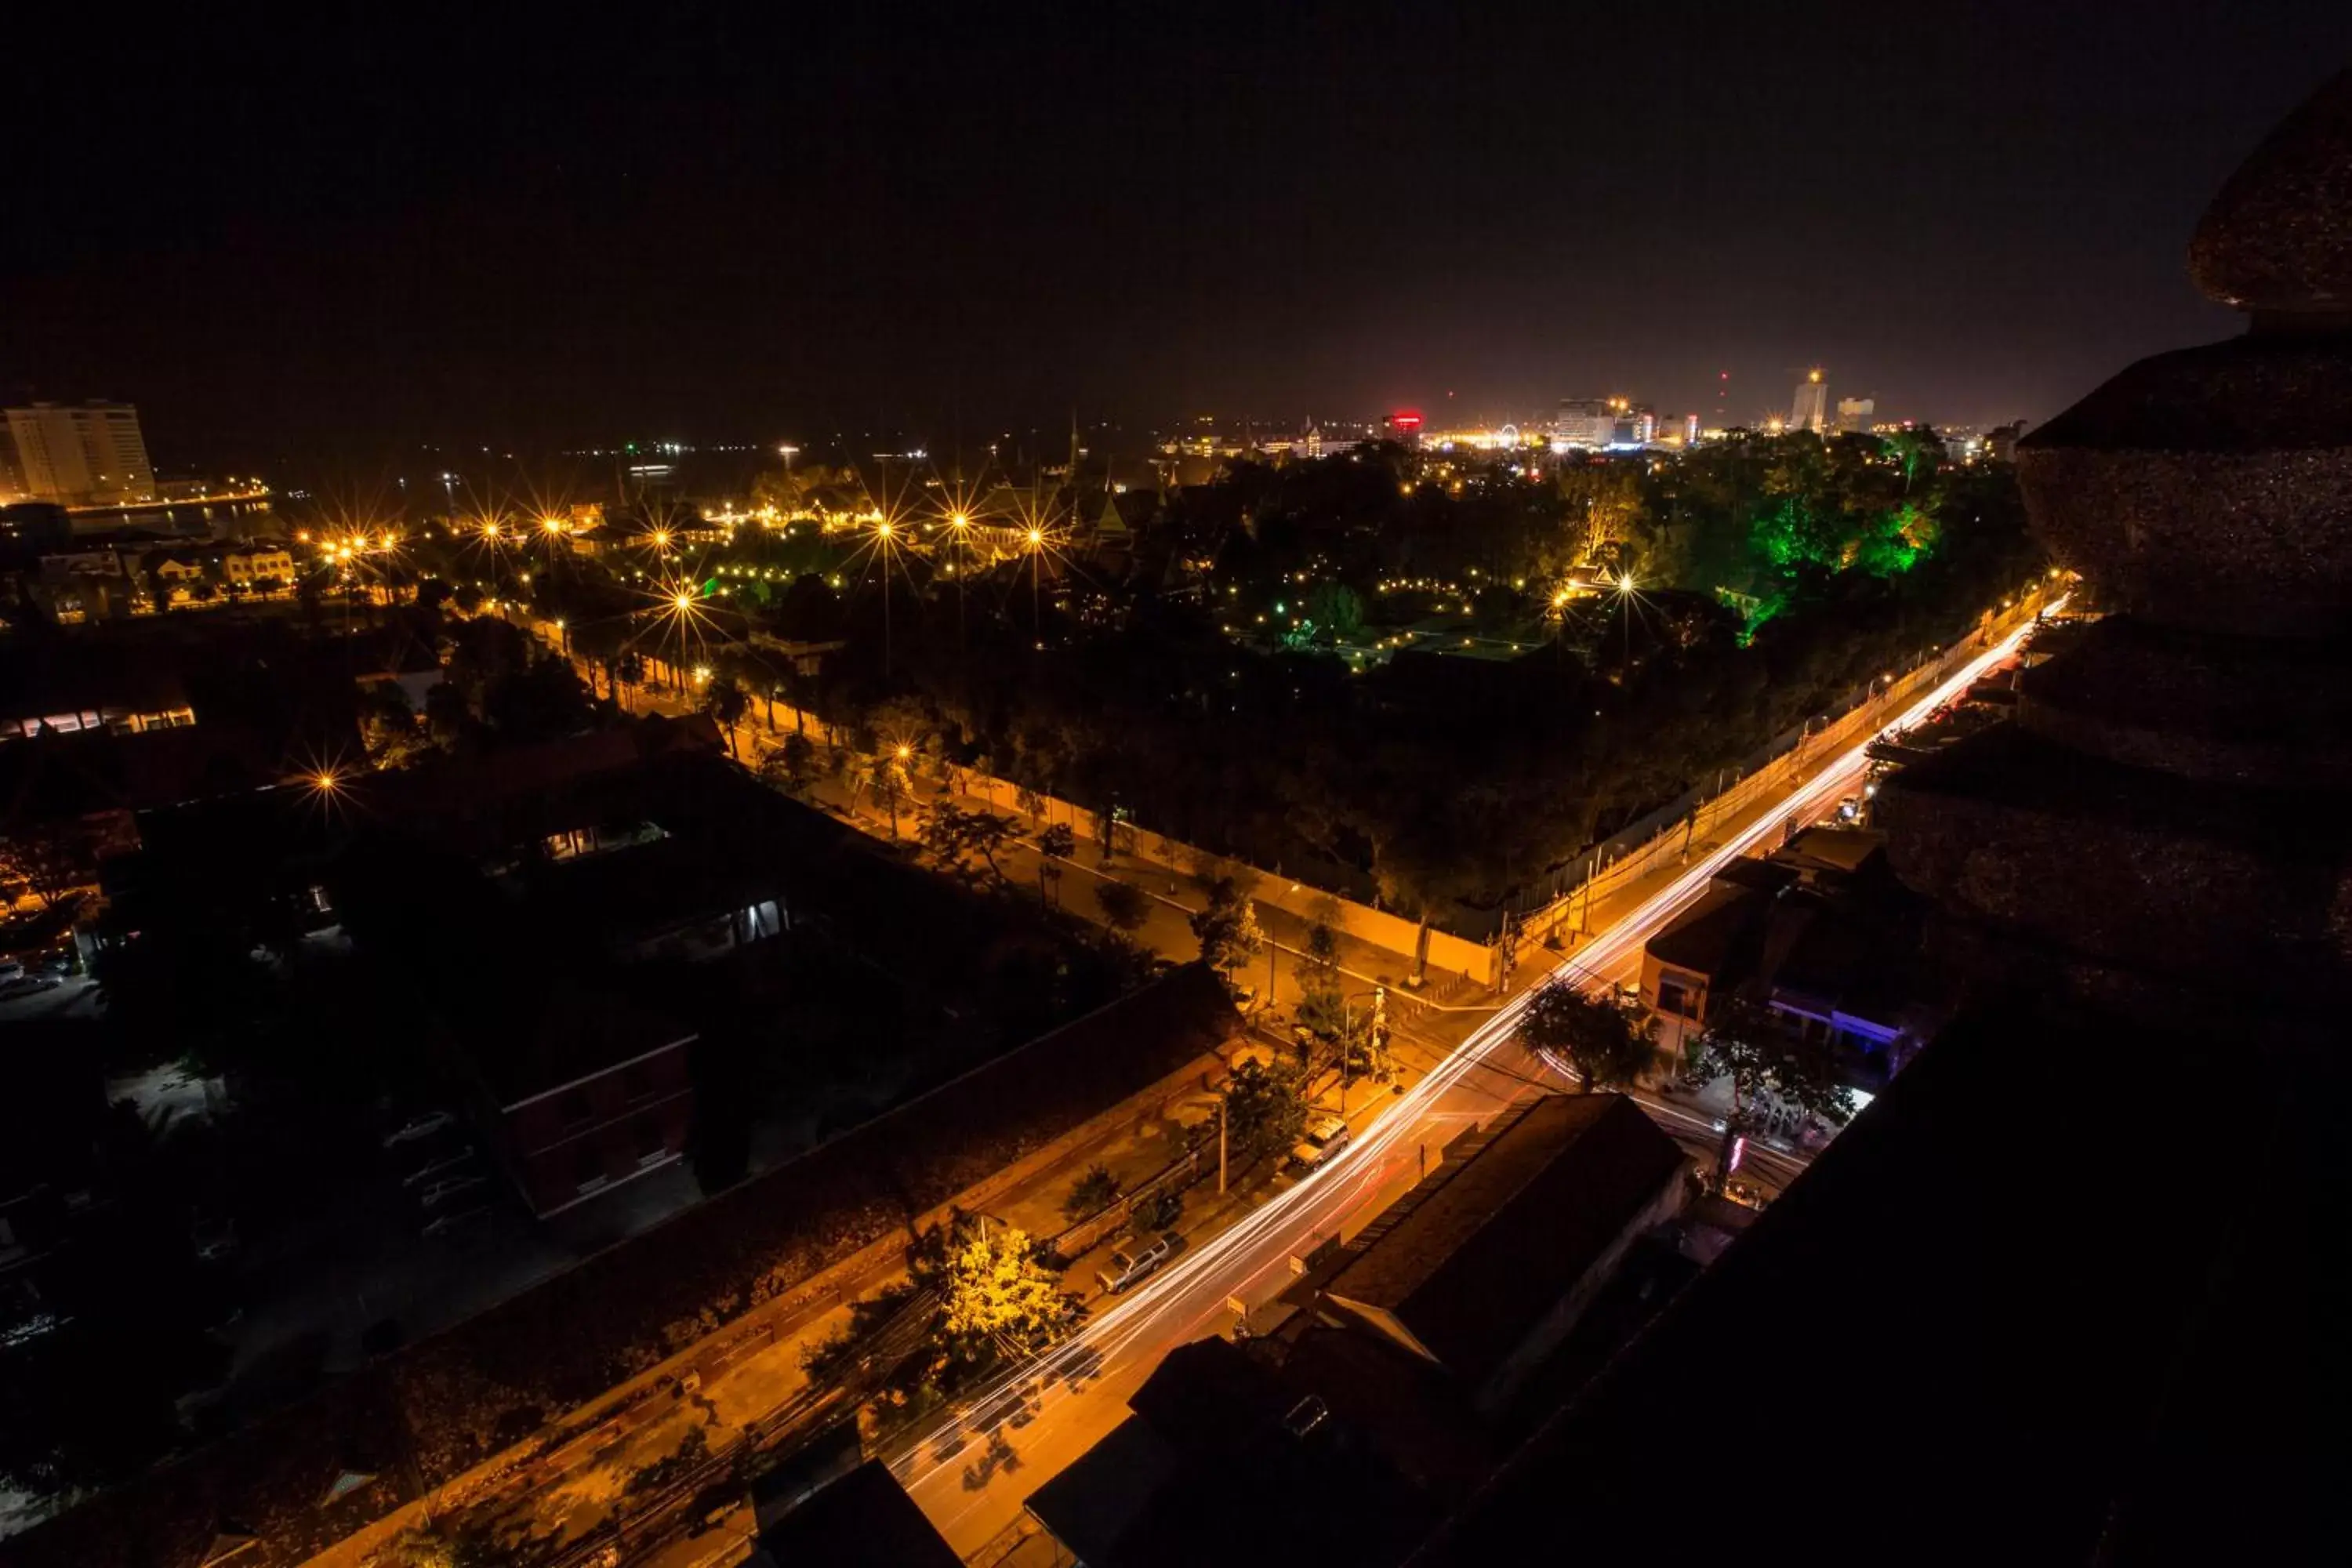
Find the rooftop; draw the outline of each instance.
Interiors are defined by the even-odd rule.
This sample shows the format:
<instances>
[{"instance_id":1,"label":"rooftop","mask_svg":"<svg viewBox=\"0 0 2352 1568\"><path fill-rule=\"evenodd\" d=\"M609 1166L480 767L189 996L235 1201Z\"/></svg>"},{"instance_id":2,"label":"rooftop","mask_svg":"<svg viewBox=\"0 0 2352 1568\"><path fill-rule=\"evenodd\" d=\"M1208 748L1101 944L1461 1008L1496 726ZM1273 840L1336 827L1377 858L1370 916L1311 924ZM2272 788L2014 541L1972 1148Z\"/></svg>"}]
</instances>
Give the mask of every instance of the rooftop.
<instances>
[{"instance_id":1,"label":"rooftop","mask_svg":"<svg viewBox=\"0 0 2352 1568\"><path fill-rule=\"evenodd\" d=\"M1682 1150L1625 1097L1601 1094L1547 1097L1465 1162L1449 1163L1405 1200L1411 1207L1330 1278L1326 1297L1392 1314L1425 1352L1471 1385L1482 1383L1585 1274L1683 1165Z\"/></svg>"},{"instance_id":2,"label":"rooftop","mask_svg":"<svg viewBox=\"0 0 2352 1568\"><path fill-rule=\"evenodd\" d=\"M494 1028L477 1031L472 1055L502 1109L510 1109L659 1051L692 1042L697 1037L691 1028L610 995L567 985L555 987L541 999L536 1022L521 1029Z\"/></svg>"},{"instance_id":3,"label":"rooftop","mask_svg":"<svg viewBox=\"0 0 2352 1568\"><path fill-rule=\"evenodd\" d=\"M1708 976L1722 976L1742 962L1742 955L1759 940L1775 894L1742 883L1717 880L1672 924L1649 939L1645 952L1658 962Z\"/></svg>"},{"instance_id":4,"label":"rooftop","mask_svg":"<svg viewBox=\"0 0 2352 1568\"><path fill-rule=\"evenodd\" d=\"M881 1460L869 1460L821 1489L760 1534L759 1546L779 1568L824 1563L828 1568L961 1568L961 1563Z\"/></svg>"}]
</instances>

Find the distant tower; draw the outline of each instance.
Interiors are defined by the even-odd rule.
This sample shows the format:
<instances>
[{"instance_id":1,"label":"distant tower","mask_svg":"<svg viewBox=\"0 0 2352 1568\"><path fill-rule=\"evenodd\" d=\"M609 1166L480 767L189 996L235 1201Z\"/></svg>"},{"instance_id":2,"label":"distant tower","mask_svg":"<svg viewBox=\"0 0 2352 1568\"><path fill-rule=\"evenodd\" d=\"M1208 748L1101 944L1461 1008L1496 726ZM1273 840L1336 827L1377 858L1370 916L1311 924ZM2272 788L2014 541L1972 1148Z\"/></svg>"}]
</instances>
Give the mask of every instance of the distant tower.
<instances>
[{"instance_id":1,"label":"distant tower","mask_svg":"<svg viewBox=\"0 0 2352 1568\"><path fill-rule=\"evenodd\" d=\"M1820 433L1829 428L1828 391L1822 370L1817 368L1809 372L1806 380L1797 385L1789 425L1790 429L1808 429Z\"/></svg>"}]
</instances>

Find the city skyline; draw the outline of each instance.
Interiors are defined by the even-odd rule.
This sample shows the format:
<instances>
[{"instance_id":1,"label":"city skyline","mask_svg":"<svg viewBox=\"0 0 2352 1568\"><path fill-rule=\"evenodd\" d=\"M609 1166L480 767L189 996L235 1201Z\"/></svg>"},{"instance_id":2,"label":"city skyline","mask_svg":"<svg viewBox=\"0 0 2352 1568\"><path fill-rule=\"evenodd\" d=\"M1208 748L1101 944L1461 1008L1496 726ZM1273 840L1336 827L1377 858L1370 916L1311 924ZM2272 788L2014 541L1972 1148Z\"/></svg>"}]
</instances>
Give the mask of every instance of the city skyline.
<instances>
[{"instance_id":1,"label":"city skyline","mask_svg":"<svg viewBox=\"0 0 2352 1568\"><path fill-rule=\"evenodd\" d=\"M1564 397L1618 391L1709 424L1753 422L1812 363L1899 416L1976 426L2052 414L2119 358L2226 331L2223 316L2161 265L2238 148L2305 89L2347 26L2319 12L2251 17L2194 6L2118 58L2099 18L2021 10L1976 18L1708 20L1658 51L1634 31L1492 17L1292 18L1249 26L904 17L810 18L777 35L703 17L614 50L604 41L480 23L461 49L425 27L340 21L126 39L124 68L88 81L55 72L33 94L64 91L136 199L96 201L71 163L30 162L0 266L13 331L0 377L10 402L114 397L143 407L167 471L325 449L372 458L404 444L478 440L551 447L658 429L712 443L874 426L969 432L1087 416L1149 426L1189 410L1251 407L1370 418L1392 406L1544 409ZM244 101L209 90L223 75L269 84Z\"/></svg>"}]
</instances>

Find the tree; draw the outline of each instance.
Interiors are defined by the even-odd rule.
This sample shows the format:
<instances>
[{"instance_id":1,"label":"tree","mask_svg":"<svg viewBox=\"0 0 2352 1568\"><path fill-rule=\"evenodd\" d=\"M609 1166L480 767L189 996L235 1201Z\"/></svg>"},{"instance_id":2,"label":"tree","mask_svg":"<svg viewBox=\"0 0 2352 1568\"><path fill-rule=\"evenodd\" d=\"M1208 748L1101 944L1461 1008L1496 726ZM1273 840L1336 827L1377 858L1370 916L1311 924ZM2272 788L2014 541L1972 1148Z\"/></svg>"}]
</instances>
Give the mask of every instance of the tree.
<instances>
[{"instance_id":1,"label":"tree","mask_svg":"<svg viewBox=\"0 0 2352 1568\"><path fill-rule=\"evenodd\" d=\"M62 896L89 880L95 870L89 862L89 839L79 823L52 821L26 822L0 837L0 870L25 881L45 909L53 907Z\"/></svg>"},{"instance_id":2,"label":"tree","mask_svg":"<svg viewBox=\"0 0 2352 1568\"><path fill-rule=\"evenodd\" d=\"M1564 1063L1577 1074L1586 1092L1631 1086L1654 1061L1654 1025L1637 1026L1623 1009L1587 995L1566 979L1554 979L1540 986L1530 998L1519 1023L1518 1037L1529 1050Z\"/></svg>"},{"instance_id":3,"label":"tree","mask_svg":"<svg viewBox=\"0 0 2352 1568\"><path fill-rule=\"evenodd\" d=\"M894 843L898 839L898 808L909 796L911 781L904 761L892 752L876 759L866 766L865 773L877 798L884 804L888 814L891 838Z\"/></svg>"},{"instance_id":4,"label":"tree","mask_svg":"<svg viewBox=\"0 0 2352 1568\"><path fill-rule=\"evenodd\" d=\"M1120 1185L1115 1175L1104 1165L1097 1163L1074 1182L1062 1207L1063 1217L1074 1224L1088 1217L1109 1206L1120 1194Z\"/></svg>"},{"instance_id":5,"label":"tree","mask_svg":"<svg viewBox=\"0 0 2352 1568\"><path fill-rule=\"evenodd\" d=\"M363 689L360 695L358 716L370 765L378 769L396 769L407 765L420 755L432 750L433 736L413 709L405 693L395 683L385 681Z\"/></svg>"},{"instance_id":6,"label":"tree","mask_svg":"<svg viewBox=\"0 0 2352 1568\"><path fill-rule=\"evenodd\" d=\"M1229 879L1220 879L1210 889L1208 906L1192 916L1189 924L1201 943L1202 960L1227 978L1263 950L1265 943L1249 900L1241 895Z\"/></svg>"},{"instance_id":7,"label":"tree","mask_svg":"<svg viewBox=\"0 0 2352 1568\"><path fill-rule=\"evenodd\" d=\"M455 1528L445 1525L427 1525L406 1528L393 1539L375 1561L388 1568L509 1568L525 1561L520 1550L501 1545L488 1530Z\"/></svg>"},{"instance_id":8,"label":"tree","mask_svg":"<svg viewBox=\"0 0 2352 1568\"><path fill-rule=\"evenodd\" d=\"M1344 584L1327 582L1318 585L1307 598L1307 616L1316 638L1325 641L1348 641L1361 633L1364 626L1364 605L1359 594Z\"/></svg>"},{"instance_id":9,"label":"tree","mask_svg":"<svg viewBox=\"0 0 2352 1568\"><path fill-rule=\"evenodd\" d=\"M1062 1290L1058 1276L1038 1263L1036 1244L1022 1230L959 1211L919 1241L910 1260L910 1274L919 1286L936 1292L940 1305L933 1342L950 1360L971 1365L991 1363L1003 1355L1027 1356L1045 1350L1073 1331L1084 1311L1076 1298Z\"/></svg>"},{"instance_id":10,"label":"tree","mask_svg":"<svg viewBox=\"0 0 2352 1568\"><path fill-rule=\"evenodd\" d=\"M568 660L548 656L490 676L480 689L481 718L509 744L525 744L574 735L593 726L598 718L593 697Z\"/></svg>"},{"instance_id":11,"label":"tree","mask_svg":"<svg viewBox=\"0 0 2352 1568\"><path fill-rule=\"evenodd\" d=\"M784 737L782 744L768 752L761 762L760 772L763 778L796 796L803 795L814 775L816 758L815 747L803 733L794 732Z\"/></svg>"},{"instance_id":12,"label":"tree","mask_svg":"<svg viewBox=\"0 0 2352 1568\"><path fill-rule=\"evenodd\" d=\"M1106 879L1098 881L1095 890L1096 900L1108 923L1122 934L1131 934L1141 928L1148 915L1149 900L1141 890L1125 882Z\"/></svg>"},{"instance_id":13,"label":"tree","mask_svg":"<svg viewBox=\"0 0 2352 1568\"><path fill-rule=\"evenodd\" d=\"M962 859L970 844L970 816L943 794L920 810L917 833L918 839L943 868L961 877L968 871Z\"/></svg>"},{"instance_id":14,"label":"tree","mask_svg":"<svg viewBox=\"0 0 2352 1568\"><path fill-rule=\"evenodd\" d=\"M1340 956L1337 932L1328 922L1326 910L1318 906L1305 935L1297 972L1301 991L1307 994L1332 994L1338 992L1340 976Z\"/></svg>"},{"instance_id":15,"label":"tree","mask_svg":"<svg viewBox=\"0 0 2352 1568\"><path fill-rule=\"evenodd\" d=\"M1067 824L1046 825L1039 833L1036 841L1040 855L1038 868L1041 900L1047 898L1050 884L1052 900L1058 907L1058 887L1064 873L1058 862L1069 858L1076 851L1076 833Z\"/></svg>"},{"instance_id":16,"label":"tree","mask_svg":"<svg viewBox=\"0 0 2352 1568\"><path fill-rule=\"evenodd\" d=\"M1014 826L1011 819L980 808L966 811L954 805L949 795L943 794L925 807L919 837L944 868L960 875L964 873L963 857L976 852L1001 883L1005 879L994 858L1014 837Z\"/></svg>"},{"instance_id":17,"label":"tree","mask_svg":"<svg viewBox=\"0 0 2352 1568\"><path fill-rule=\"evenodd\" d=\"M1237 1066L1227 1083L1224 1100L1226 1135L1233 1152L1245 1161L1294 1147L1304 1132L1307 1114L1303 1075L1291 1068L1270 1068L1253 1057Z\"/></svg>"},{"instance_id":18,"label":"tree","mask_svg":"<svg viewBox=\"0 0 2352 1568\"><path fill-rule=\"evenodd\" d=\"M737 727L749 710L749 694L730 676L722 674L713 678L705 687L700 705L725 731L730 757L735 755L737 747Z\"/></svg>"},{"instance_id":19,"label":"tree","mask_svg":"<svg viewBox=\"0 0 2352 1568\"><path fill-rule=\"evenodd\" d=\"M1717 1179L1726 1176L1735 1139L1758 1126L1773 1101L1842 1126L1855 1111L1852 1092L1843 1082L1835 1055L1827 1038L1809 1038L1784 1016L1736 996L1717 998L1710 1004L1711 1016L1694 1053L1694 1069L1707 1079L1728 1077L1733 1082L1733 1103L1720 1143Z\"/></svg>"}]
</instances>

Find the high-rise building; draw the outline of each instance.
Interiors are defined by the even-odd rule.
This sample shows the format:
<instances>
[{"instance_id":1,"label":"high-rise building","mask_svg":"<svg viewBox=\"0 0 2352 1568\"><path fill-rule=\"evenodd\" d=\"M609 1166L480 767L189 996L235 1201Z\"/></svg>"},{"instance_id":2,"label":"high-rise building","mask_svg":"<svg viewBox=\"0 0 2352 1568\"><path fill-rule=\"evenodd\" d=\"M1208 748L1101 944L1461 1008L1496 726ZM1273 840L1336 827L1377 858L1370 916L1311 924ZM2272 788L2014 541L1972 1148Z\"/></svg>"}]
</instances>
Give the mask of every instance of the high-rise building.
<instances>
[{"instance_id":1,"label":"high-rise building","mask_svg":"<svg viewBox=\"0 0 2352 1568\"><path fill-rule=\"evenodd\" d=\"M1612 400L1601 398L1580 399L1561 399L1553 428L1554 440L1562 447L1598 450L1613 441L1618 413Z\"/></svg>"},{"instance_id":2,"label":"high-rise building","mask_svg":"<svg viewBox=\"0 0 2352 1568\"><path fill-rule=\"evenodd\" d=\"M1788 428L1791 430L1807 429L1819 433L1828 428L1828 391L1822 370L1814 369L1808 373L1807 379L1797 385Z\"/></svg>"},{"instance_id":3,"label":"high-rise building","mask_svg":"<svg viewBox=\"0 0 2352 1568\"><path fill-rule=\"evenodd\" d=\"M21 466L16 457L15 441L5 416L0 416L0 507L28 500L30 497L24 481Z\"/></svg>"},{"instance_id":4,"label":"high-rise building","mask_svg":"<svg viewBox=\"0 0 2352 1568\"><path fill-rule=\"evenodd\" d=\"M1842 398L1837 403L1836 428L1842 433L1865 433L1870 430L1874 414L1874 400L1870 398Z\"/></svg>"},{"instance_id":5,"label":"high-rise building","mask_svg":"<svg viewBox=\"0 0 2352 1568\"><path fill-rule=\"evenodd\" d=\"M153 473L133 405L99 402L74 405L37 403L5 411L9 435L15 449L16 481L26 498L68 505L113 505L155 499Z\"/></svg>"}]
</instances>

